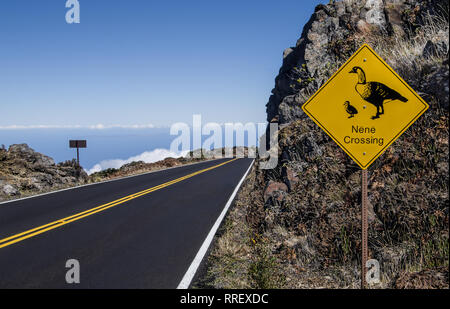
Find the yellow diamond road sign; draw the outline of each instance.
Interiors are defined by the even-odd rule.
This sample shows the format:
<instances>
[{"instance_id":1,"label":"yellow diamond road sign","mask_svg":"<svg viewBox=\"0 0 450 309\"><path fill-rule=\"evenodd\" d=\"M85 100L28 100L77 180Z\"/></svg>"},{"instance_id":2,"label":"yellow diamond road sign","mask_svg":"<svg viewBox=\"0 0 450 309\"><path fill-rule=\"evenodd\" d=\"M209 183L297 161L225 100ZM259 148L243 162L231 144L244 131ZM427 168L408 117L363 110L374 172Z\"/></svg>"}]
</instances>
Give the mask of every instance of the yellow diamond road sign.
<instances>
[{"instance_id":1,"label":"yellow diamond road sign","mask_svg":"<svg viewBox=\"0 0 450 309\"><path fill-rule=\"evenodd\" d=\"M305 113L311 118L363 169L367 168L411 125L429 108L428 104L369 47L366 43L357 51L351 57L302 107Z\"/></svg>"}]
</instances>

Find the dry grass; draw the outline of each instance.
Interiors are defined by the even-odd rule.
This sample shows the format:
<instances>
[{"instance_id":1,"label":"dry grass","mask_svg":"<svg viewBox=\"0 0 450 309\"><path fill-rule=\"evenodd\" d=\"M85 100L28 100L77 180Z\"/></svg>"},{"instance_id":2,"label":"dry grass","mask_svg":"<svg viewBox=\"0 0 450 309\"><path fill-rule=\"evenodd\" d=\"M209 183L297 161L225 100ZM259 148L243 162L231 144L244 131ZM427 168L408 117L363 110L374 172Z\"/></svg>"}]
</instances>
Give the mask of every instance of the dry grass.
<instances>
[{"instance_id":1,"label":"dry grass","mask_svg":"<svg viewBox=\"0 0 450 309\"><path fill-rule=\"evenodd\" d=\"M422 71L424 68L429 67L448 59L449 33L449 29L448 12L443 10L437 15L424 14L424 24L420 27L416 29L414 33L408 33L406 36L397 34L390 38L380 35L373 36L370 40L373 44L376 51L395 70L405 79L413 79L417 77L417 73ZM424 56L422 55L425 47L428 42L438 43L444 41L446 48L439 49L434 53Z\"/></svg>"},{"instance_id":2,"label":"dry grass","mask_svg":"<svg viewBox=\"0 0 450 309\"><path fill-rule=\"evenodd\" d=\"M242 187L234 204L221 227L207 261L207 273L193 284L193 288L213 288L234 289L263 288L281 288L284 284L280 262L274 253L270 242L260 233L256 227L264 216L262 196L262 176L257 167L253 167Z\"/></svg>"},{"instance_id":3,"label":"dry grass","mask_svg":"<svg viewBox=\"0 0 450 309\"><path fill-rule=\"evenodd\" d=\"M200 279L193 283L193 288L222 288L226 289L237 288L250 288L251 286L247 274L251 264L250 259L251 253L250 241L251 229L246 223L245 225L248 208L251 203L249 199L254 189L255 173L254 168L248 175L239 193L234 206L230 210L218 232L212 249L207 261L207 273Z\"/></svg>"}]
</instances>

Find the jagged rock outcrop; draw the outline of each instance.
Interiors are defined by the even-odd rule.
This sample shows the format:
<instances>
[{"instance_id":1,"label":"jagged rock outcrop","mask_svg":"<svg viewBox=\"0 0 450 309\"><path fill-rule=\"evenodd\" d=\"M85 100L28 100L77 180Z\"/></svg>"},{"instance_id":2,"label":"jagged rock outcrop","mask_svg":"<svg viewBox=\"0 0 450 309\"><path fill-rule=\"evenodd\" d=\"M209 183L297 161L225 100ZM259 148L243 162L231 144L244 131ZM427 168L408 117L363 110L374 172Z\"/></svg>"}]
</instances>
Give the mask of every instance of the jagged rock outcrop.
<instances>
[{"instance_id":1,"label":"jagged rock outcrop","mask_svg":"<svg viewBox=\"0 0 450 309\"><path fill-rule=\"evenodd\" d=\"M266 106L267 112L267 120L271 121L274 117L279 116L280 125L302 118L303 114L299 108L330 76L362 43L373 43L376 48L377 38L384 35L384 41L390 37L405 37L411 35L411 28L414 32L422 24L429 14L434 14L438 10L448 10L448 0L430 0L426 1L412 0L363 0L359 1L351 0L335 1L332 5L319 5L304 28L303 32L295 47L290 47L283 52L283 64L275 81L275 87ZM441 36L434 37L424 49L425 54L436 53L436 49L445 50L448 54L448 34L443 31Z\"/></svg>"},{"instance_id":2,"label":"jagged rock outcrop","mask_svg":"<svg viewBox=\"0 0 450 309\"><path fill-rule=\"evenodd\" d=\"M88 178L87 174L81 169L76 167L76 161L67 161L56 165L53 159L40 153L36 152L26 144L18 144L16 145L11 145L8 150L4 149L0 149L0 201L6 199L23 195L33 194L64 187L72 186L82 184L87 182Z\"/></svg>"},{"instance_id":3,"label":"jagged rock outcrop","mask_svg":"<svg viewBox=\"0 0 450 309\"><path fill-rule=\"evenodd\" d=\"M284 60L267 106L267 119L279 121L279 163L277 168L263 172L264 182L259 185L270 189L275 184L286 183L285 190L269 190L265 197L264 209L258 208L265 215L255 214L257 231L269 239L273 239L274 252L285 264L285 272L295 278L296 266L323 273L332 265L356 265L360 251L360 170L345 153L301 111L301 105L364 43L369 43L432 107L369 169L370 231L370 257L378 259L387 273L384 286L397 287L417 287L421 284L404 284L405 278L420 278L424 276L404 274L406 265L429 270L422 272L433 278L433 267L446 265L446 273L436 286L448 286L448 232L449 224L448 175L448 139L449 75L448 52L448 16L442 11L448 9L448 1L382 0L352 1L348 0L317 6L295 47L291 47L284 51ZM358 274L354 273L329 281L328 286L342 286L337 280L347 280L347 286L357 286ZM305 243L286 248L283 238L305 239ZM303 286L302 278L291 281L291 287ZM309 271L303 279L309 281L312 275ZM269 199L269 194L283 192ZM399 271L403 271L401 277L395 281ZM279 226L286 230L281 235ZM442 274L442 266L437 273Z\"/></svg>"},{"instance_id":4,"label":"jagged rock outcrop","mask_svg":"<svg viewBox=\"0 0 450 309\"><path fill-rule=\"evenodd\" d=\"M278 152L278 165L270 170L258 170L263 159L256 160L256 167L248 178L225 227L224 235L219 238L209 261L208 275L202 284L211 287L301 288L360 288L361 220L361 169L313 121L302 112L301 105L364 43L368 43L410 85L429 103L430 107L369 169L369 258L377 259L381 267L381 282L375 288L448 288L449 232L449 146L449 122L448 0L343 0L317 6L295 46L284 50L283 63L266 107L268 122L279 122L278 145L269 150ZM227 243L241 243L243 248L232 251ZM230 267L239 271L229 273Z\"/></svg>"}]
</instances>

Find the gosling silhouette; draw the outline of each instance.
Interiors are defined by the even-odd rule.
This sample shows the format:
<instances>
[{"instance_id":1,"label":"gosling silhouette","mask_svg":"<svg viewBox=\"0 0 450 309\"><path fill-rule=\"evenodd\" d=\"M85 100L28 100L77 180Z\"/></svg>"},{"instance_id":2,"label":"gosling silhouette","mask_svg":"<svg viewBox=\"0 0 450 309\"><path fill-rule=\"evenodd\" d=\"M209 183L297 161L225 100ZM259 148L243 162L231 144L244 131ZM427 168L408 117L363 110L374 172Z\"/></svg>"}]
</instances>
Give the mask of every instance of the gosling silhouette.
<instances>
[{"instance_id":1,"label":"gosling silhouette","mask_svg":"<svg viewBox=\"0 0 450 309\"><path fill-rule=\"evenodd\" d=\"M379 82L372 81L367 83L365 74L361 67L356 66L348 73L356 73L358 76L358 81L355 87L356 92L366 101L374 105L377 109L376 115L371 118L376 119L380 117L380 115L384 114L384 104L386 100L392 101L397 100L404 102L409 101L407 99L394 90Z\"/></svg>"},{"instance_id":2,"label":"gosling silhouette","mask_svg":"<svg viewBox=\"0 0 450 309\"><path fill-rule=\"evenodd\" d=\"M358 114L358 113L357 109L353 106L351 105L349 101L346 101L344 104L346 111L350 116L347 118L353 118L354 116L354 115Z\"/></svg>"}]
</instances>

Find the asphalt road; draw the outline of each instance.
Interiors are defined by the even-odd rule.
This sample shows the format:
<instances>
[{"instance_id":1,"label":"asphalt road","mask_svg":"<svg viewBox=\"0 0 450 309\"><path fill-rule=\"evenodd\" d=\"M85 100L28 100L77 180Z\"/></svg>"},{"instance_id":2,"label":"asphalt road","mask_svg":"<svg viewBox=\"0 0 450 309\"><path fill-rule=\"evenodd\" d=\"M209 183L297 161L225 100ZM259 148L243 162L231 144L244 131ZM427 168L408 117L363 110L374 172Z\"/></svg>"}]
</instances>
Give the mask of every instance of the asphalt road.
<instances>
[{"instance_id":1,"label":"asphalt road","mask_svg":"<svg viewBox=\"0 0 450 309\"><path fill-rule=\"evenodd\" d=\"M221 159L137 176L109 182L86 186L0 205L0 288L176 288L237 185L251 164L251 159L238 159L228 163L229 159ZM66 262L71 258L80 262L80 284L66 284ZM206 169L223 163L223 165L207 170Z\"/></svg>"}]
</instances>

